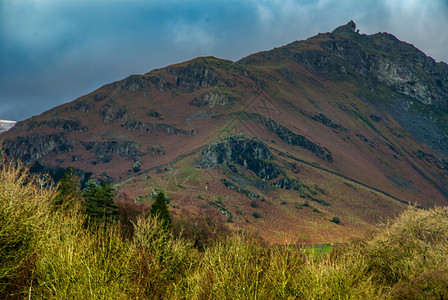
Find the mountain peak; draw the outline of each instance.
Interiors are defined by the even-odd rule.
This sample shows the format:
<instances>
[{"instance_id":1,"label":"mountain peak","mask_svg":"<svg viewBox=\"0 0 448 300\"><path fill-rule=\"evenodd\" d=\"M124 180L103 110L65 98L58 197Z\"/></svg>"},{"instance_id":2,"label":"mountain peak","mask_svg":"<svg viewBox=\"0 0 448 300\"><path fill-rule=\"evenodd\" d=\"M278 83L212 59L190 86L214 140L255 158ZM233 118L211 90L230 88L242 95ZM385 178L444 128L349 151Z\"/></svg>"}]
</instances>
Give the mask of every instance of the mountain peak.
<instances>
[{"instance_id":1,"label":"mountain peak","mask_svg":"<svg viewBox=\"0 0 448 300\"><path fill-rule=\"evenodd\" d=\"M269 242L279 243L279 233L288 238L301 235L298 243L320 243L337 240L344 241L374 226L379 219L391 217L404 209L409 202L426 207L433 205L446 205L448 197L448 103L448 66L437 64L414 47L398 40L390 34L358 35L355 22L351 21L330 33L320 34L304 41L297 41L282 47L253 54L235 63L212 57L202 57L149 72L144 75L132 75L29 120L22 121L11 130L0 135L6 155L21 159L34 171L43 171L59 176L63 168L73 166L84 181L90 178L115 181L123 205L132 205L136 202L151 203L152 196L163 190L171 201L171 212L181 220L193 215L216 222L226 222L233 228L256 230Z\"/></svg>"},{"instance_id":2,"label":"mountain peak","mask_svg":"<svg viewBox=\"0 0 448 300\"><path fill-rule=\"evenodd\" d=\"M336 34L347 33L354 33L356 29L356 25L354 21L352 20L345 25L340 26L335 29L332 33Z\"/></svg>"}]
</instances>

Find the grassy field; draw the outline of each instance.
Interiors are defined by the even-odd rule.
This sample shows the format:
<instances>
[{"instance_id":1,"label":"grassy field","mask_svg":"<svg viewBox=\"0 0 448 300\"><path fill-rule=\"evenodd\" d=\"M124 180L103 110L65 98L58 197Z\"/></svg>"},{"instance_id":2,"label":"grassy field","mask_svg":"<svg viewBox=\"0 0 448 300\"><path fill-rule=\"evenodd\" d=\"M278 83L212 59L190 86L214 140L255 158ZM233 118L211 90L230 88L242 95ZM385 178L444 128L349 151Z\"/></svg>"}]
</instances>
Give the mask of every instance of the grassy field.
<instances>
[{"instance_id":1,"label":"grassy field","mask_svg":"<svg viewBox=\"0 0 448 300\"><path fill-rule=\"evenodd\" d=\"M442 299L448 296L448 208L421 210L410 208L395 220L382 226L376 233L357 241L333 246L323 245L312 250L300 248L293 245L270 246L255 237L243 232L222 235L200 248L195 247L192 241L163 228L156 220L141 216L134 224L132 233L123 230L119 223L106 226L86 227L80 203L69 209L55 210L52 204L57 189L44 177L33 177L19 164L3 162L0 174L0 298L5 299L358 299Z\"/></svg>"}]
</instances>

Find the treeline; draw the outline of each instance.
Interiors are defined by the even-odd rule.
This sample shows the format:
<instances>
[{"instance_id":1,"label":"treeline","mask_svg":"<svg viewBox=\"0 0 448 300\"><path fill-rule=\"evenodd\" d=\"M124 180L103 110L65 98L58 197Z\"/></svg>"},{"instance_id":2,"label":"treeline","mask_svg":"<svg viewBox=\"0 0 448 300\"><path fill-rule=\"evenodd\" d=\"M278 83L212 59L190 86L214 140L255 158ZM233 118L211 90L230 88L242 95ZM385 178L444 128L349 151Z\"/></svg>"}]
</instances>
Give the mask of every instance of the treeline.
<instances>
[{"instance_id":1,"label":"treeline","mask_svg":"<svg viewBox=\"0 0 448 300\"><path fill-rule=\"evenodd\" d=\"M106 226L108 224L112 224L120 220L120 208L114 201L116 193L114 189L111 185L110 181L106 181L99 183L92 179L88 180L84 189L81 189L80 179L73 167L69 167L65 172L57 185L56 194L53 201L53 205L55 209L64 209L62 210L72 209L76 206L80 207L86 218L85 221L86 225L93 224ZM166 199L162 191L157 196L154 203L151 207L151 216L156 217L162 222L165 227L170 229L172 226L172 221L169 212ZM125 214L121 219L128 217ZM131 220L123 220L126 222Z\"/></svg>"},{"instance_id":2,"label":"treeline","mask_svg":"<svg viewBox=\"0 0 448 300\"><path fill-rule=\"evenodd\" d=\"M177 222L164 218L166 202L161 193L152 208L153 217L145 213L131 222L132 230L123 226L123 220L110 198L113 191L109 184L92 184L82 191L70 175L56 187L48 178L32 176L19 164L3 162L0 172L0 299L244 299L443 299L448 297L448 209L438 208L428 211L411 208L391 223L381 227L378 232L361 240L334 247L328 254L316 254L292 245L270 246L250 235L243 233L224 234L212 243L200 243L176 233Z\"/></svg>"}]
</instances>

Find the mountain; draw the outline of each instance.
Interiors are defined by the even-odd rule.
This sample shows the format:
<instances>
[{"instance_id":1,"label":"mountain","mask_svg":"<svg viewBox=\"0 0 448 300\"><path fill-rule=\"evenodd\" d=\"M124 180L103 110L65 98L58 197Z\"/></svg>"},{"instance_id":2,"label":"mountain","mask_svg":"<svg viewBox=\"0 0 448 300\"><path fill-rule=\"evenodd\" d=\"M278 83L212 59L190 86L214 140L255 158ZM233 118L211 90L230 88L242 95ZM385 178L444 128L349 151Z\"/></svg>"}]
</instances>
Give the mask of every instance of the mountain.
<instances>
[{"instance_id":1,"label":"mountain","mask_svg":"<svg viewBox=\"0 0 448 300\"><path fill-rule=\"evenodd\" d=\"M368 35L358 33L352 21L330 33L325 33L272 50L254 54L235 62L209 57L203 57L114 82L78 99L21 122L1 136L7 154L21 159L35 170L56 170L73 165L86 178L92 176L113 181L123 201L149 202L162 189L170 200L171 213L177 218L206 218L211 225L226 221L230 228L255 231L269 242L317 243L348 240L372 229L379 221L397 214L411 204L421 208L448 204L448 64L435 61L416 48L387 33Z\"/></svg>"},{"instance_id":2,"label":"mountain","mask_svg":"<svg viewBox=\"0 0 448 300\"><path fill-rule=\"evenodd\" d=\"M15 121L4 120L0 120L0 133L4 132L12 128L16 123Z\"/></svg>"}]
</instances>

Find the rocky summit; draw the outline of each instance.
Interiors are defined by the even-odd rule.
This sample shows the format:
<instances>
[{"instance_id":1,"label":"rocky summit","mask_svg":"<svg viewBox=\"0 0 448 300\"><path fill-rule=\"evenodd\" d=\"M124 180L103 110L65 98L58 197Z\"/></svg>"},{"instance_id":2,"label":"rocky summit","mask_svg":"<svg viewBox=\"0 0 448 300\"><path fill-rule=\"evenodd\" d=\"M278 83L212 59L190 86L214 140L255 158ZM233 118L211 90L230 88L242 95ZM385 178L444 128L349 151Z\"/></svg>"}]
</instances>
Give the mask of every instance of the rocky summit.
<instances>
[{"instance_id":1,"label":"rocky summit","mask_svg":"<svg viewBox=\"0 0 448 300\"><path fill-rule=\"evenodd\" d=\"M202 57L108 84L89 94L17 124L10 130L1 134L6 155L23 160L34 171L43 171L58 175L58 171L73 165L84 179L91 177L112 180L122 201L151 203L158 191L164 191L169 199L170 211L174 218L193 217L206 218L211 225L225 222L232 230L243 229L256 232L270 243L292 242L305 244L344 241L359 236L372 229L378 222L395 215L410 205L424 208L448 204L448 65L435 61L410 44L401 41L389 33L359 34L353 21L330 32L317 35L306 40L293 42L285 46L251 55L236 62L210 57Z\"/></svg>"}]
</instances>

